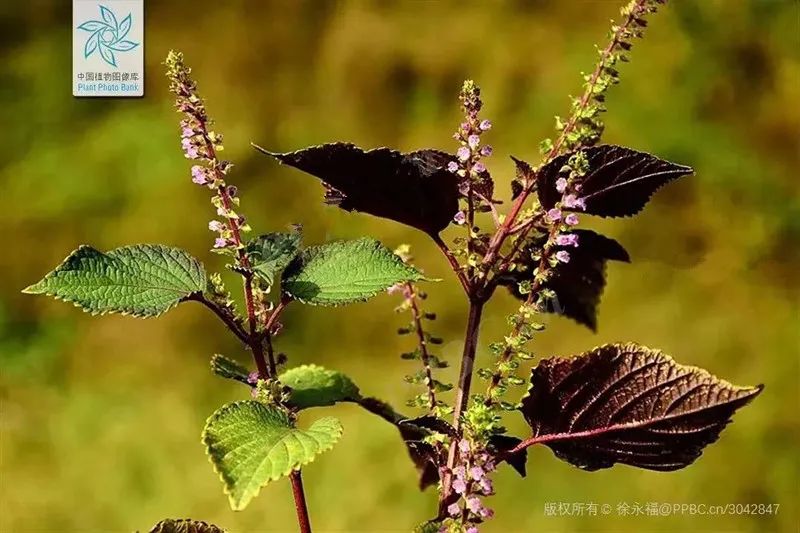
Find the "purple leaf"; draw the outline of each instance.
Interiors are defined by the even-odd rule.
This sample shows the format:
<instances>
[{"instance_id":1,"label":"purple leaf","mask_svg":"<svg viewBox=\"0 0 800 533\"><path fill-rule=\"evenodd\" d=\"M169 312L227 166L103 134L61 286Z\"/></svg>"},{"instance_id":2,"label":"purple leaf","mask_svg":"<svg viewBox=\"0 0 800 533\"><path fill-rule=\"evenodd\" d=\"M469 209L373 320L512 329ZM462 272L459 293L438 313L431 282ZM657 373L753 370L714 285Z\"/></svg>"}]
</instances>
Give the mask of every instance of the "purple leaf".
<instances>
[{"instance_id":1,"label":"purple leaf","mask_svg":"<svg viewBox=\"0 0 800 533\"><path fill-rule=\"evenodd\" d=\"M516 437L500 434L489 437L489 449L495 455L501 457L522 477L526 477L527 450L525 449L511 455L506 455L506 452L510 451L520 444L522 440Z\"/></svg>"},{"instance_id":2,"label":"purple leaf","mask_svg":"<svg viewBox=\"0 0 800 533\"><path fill-rule=\"evenodd\" d=\"M438 233L450 223L458 210L458 177L445 168L454 157L437 150L421 150L405 154L388 148L379 148L367 151L348 143L331 143L288 153L273 153L256 146L258 150L277 159L282 163L297 168L318 178L324 183L326 189L325 198L326 202L348 211L359 211L396 221L419 229L433 235Z\"/></svg>"},{"instance_id":3,"label":"purple leaf","mask_svg":"<svg viewBox=\"0 0 800 533\"><path fill-rule=\"evenodd\" d=\"M530 392L522 401L521 410L534 435L515 448L519 450L536 443L547 444L559 458L586 470L597 470L621 463L646 469L662 471L677 470L690 464L700 456L705 446L716 441L736 410L745 405L758 395L764 387L739 387L717 378L703 369L679 365L669 356L633 343L603 346L569 359L556 357L544 360L532 371Z\"/></svg>"},{"instance_id":4,"label":"purple leaf","mask_svg":"<svg viewBox=\"0 0 800 533\"><path fill-rule=\"evenodd\" d=\"M578 235L578 246L556 246L555 250L567 250L570 256L569 263L560 263L555 270L552 278L542 286L553 291L557 294L552 306L547 311L566 316L587 327L593 331L597 331L597 310L605 285L606 262L610 260L631 262L627 251L615 240L585 229L577 229L567 234ZM527 294L523 295L519 291L518 285L521 281L533 279L533 270L539 265L531 257L532 248L539 248L543 245L544 237L531 242L520 255L523 268L502 276L498 280L501 285L507 286L514 296L523 300L527 299Z\"/></svg>"},{"instance_id":5,"label":"purple leaf","mask_svg":"<svg viewBox=\"0 0 800 533\"><path fill-rule=\"evenodd\" d=\"M577 195L585 200L587 213L606 217L631 216L637 213L643 208L654 192L667 183L682 176L694 173L692 168L665 161L649 154L614 145L602 145L582 150L588 161L588 172L579 181L581 188ZM545 210L552 208L562 196L556 189L556 180L562 176L561 168L566 165L571 154L565 154L554 159L542 167L537 174L537 183L539 200Z\"/></svg>"}]
</instances>

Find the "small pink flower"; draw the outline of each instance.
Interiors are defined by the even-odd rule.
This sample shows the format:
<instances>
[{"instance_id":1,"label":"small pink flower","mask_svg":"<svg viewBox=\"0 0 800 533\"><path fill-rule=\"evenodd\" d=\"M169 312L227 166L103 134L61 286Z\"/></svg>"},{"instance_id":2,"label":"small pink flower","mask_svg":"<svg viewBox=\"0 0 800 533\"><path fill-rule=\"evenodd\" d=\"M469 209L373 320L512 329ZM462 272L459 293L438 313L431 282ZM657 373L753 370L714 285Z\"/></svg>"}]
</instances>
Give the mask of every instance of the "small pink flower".
<instances>
[{"instance_id":1,"label":"small pink flower","mask_svg":"<svg viewBox=\"0 0 800 533\"><path fill-rule=\"evenodd\" d=\"M214 248L222 248L226 247L228 243L226 239L222 238L216 238L214 244Z\"/></svg>"},{"instance_id":2,"label":"small pink flower","mask_svg":"<svg viewBox=\"0 0 800 533\"><path fill-rule=\"evenodd\" d=\"M560 262L564 263L568 263L570 260L570 256L568 252L564 250L559 250L555 255L556 259Z\"/></svg>"},{"instance_id":3,"label":"small pink flower","mask_svg":"<svg viewBox=\"0 0 800 533\"><path fill-rule=\"evenodd\" d=\"M554 222L555 222L561 219L561 211L557 208L552 208L546 214L549 221Z\"/></svg>"},{"instance_id":4,"label":"small pink flower","mask_svg":"<svg viewBox=\"0 0 800 533\"><path fill-rule=\"evenodd\" d=\"M471 496L466 499L466 503L469 510L475 514L479 514L483 506L480 500L477 496Z\"/></svg>"},{"instance_id":5,"label":"small pink flower","mask_svg":"<svg viewBox=\"0 0 800 533\"><path fill-rule=\"evenodd\" d=\"M481 490L484 495L489 495L493 494L493 486L492 482L488 477L484 477L479 482Z\"/></svg>"},{"instance_id":6,"label":"small pink flower","mask_svg":"<svg viewBox=\"0 0 800 533\"><path fill-rule=\"evenodd\" d=\"M466 221L466 216L464 212L462 211L458 211L453 218L454 222L459 225L463 225Z\"/></svg>"},{"instance_id":7,"label":"small pink flower","mask_svg":"<svg viewBox=\"0 0 800 533\"><path fill-rule=\"evenodd\" d=\"M208 227L210 231L219 232L223 231L225 228L224 224L216 220L213 220L209 222Z\"/></svg>"},{"instance_id":8,"label":"small pink flower","mask_svg":"<svg viewBox=\"0 0 800 533\"><path fill-rule=\"evenodd\" d=\"M450 504L447 508L447 511L450 516L455 517L459 516L461 513L461 509L458 503L452 503L454 504Z\"/></svg>"},{"instance_id":9,"label":"small pink flower","mask_svg":"<svg viewBox=\"0 0 800 533\"><path fill-rule=\"evenodd\" d=\"M491 121L485 119L480 122L479 127L480 130L485 131L491 129L492 125Z\"/></svg>"},{"instance_id":10,"label":"small pink flower","mask_svg":"<svg viewBox=\"0 0 800 533\"><path fill-rule=\"evenodd\" d=\"M470 443L466 439L462 439L461 441L460 439L458 446L460 451L464 453L469 453L470 449Z\"/></svg>"},{"instance_id":11,"label":"small pink flower","mask_svg":"<svg viewBox=\"0 0 800 533\"><path fill-rule=\"evenodd\" d=\"M396 294L402 293L406 290L405 289L404 285L402 283L398 283L391 286L387 289L387 293L391 295Z\"/></svg>"},{"instance_id":12,"label":"small pink flower","mask_svg":"<svg viewBox=\"0 0 800 533\"><path fill-rule=\"evenodd\" d=\"M465 481L464 481L460 479L455 479L457 480L453 481L452 486L453 490L458 494L463 494L466 492L467 488Z\"/></svg>"},{"instance_id":13,"label":"small pink flower","mask_svg":"<svg viewBox=\"0 0 800 533\"><path fill-rule=\"evenodd\" d=\"M203 167L199 165L194 165L191 169L192 181L196 184L200 185L204 185L208 183L207 174L207 170Z\"/></svg>"},{"instance_id":14,"label":"small pink flower","mask_svg":"<svg viewBox=\"0 0 800 533\"><path fill-rule=\"evenodd\" d=\"M473 172L477 174L480 174L486 171L486 166L480 161L474 164L472 168Z\"/></svg>"},{"instance_id":15,"label":"small pink flower","mask_svg":"<svg viewBox=\"0 0 800 533\"><path fill-rule=\"evenodd\" d=\"M457 157L462 161L466 161L470 158L471 154L470 149L464 146L460 146L457 152Z\"/></svg>"},{"instance_id":16,"label":"small pink flower","mask_svg":"<svg viewBox=\"0 0 800 533\"><path fill-rule=\"evenodd\" d=\"M182 129L181 134L182 138L188 138L194 136L195 134L194 130L192 128L184 126Z\"/></svg>"},{"instance_id":17,"label":"small pink flower","mask_svg":"<svg viewBox=\"0 0 800 533\"><path fill-rule=\"evenodd\" d=\"M473 134L469 136L467 141L470 148L475 149L477 148L480 143L480 138L477 134Z\"/></svg>"},{"instance_id":18,"label":"small pink flower","mask_svg":"<svg viewBox=\"0 0 800 533\"><path fill-rule=\"evenodd\" d=\"M556 189L558 192L563 194L567 187L567 181L566 179L562 177L563 178L558 178L556 182Z\"/></svg>"},{"instance_id":19,"label":"small pink flower","mask_svg":"<svg viewBox=\"0 0 800 533\"><path fill-rule=\"evenodd\" d=\"M456 477L457 478L462 480L465 479L466 473L465 467L463 465L459 465L453 468L453 473Z\"/></svg>"},{"instance_id":20,"label":"small pink flower","mask_svg":"<svg viewBox=\"0 0 800 533\"><path fill-rule=\"evenodd\" d=\"M492 155L493 151L493 149L491 145L486 145L481 148L480 152L482 156L488 157Z\"/></svg>"},{"instance_id":21,"label":"small pink flower","mask_svg":"<svg viewBox=\"0 0 800 533\"><path fill-rule=\"evenodd\" d=\"M468 528L465 533L479 533L478 527L472 526Z\"/></svg>"},{"instance_id":22,"label":"small pink flower","mask_svg":"<svg viewBox=\"0 0 800 533\"><path fill-rule=\"evenodd\" d=\"M473 479L477 481L481 480L484 476L484 472L482 468L481 467L476 465L470 468L470 475Z\"/></svg>"},{"instance_id":23,"label":"small pink flower","mask_svg":"<svg viewBox=\"0 0 800 533\"><path fill-rule=\"evenodd\" d=\"M556 237L556 244L560 246L573 246L578 247L578 235L573 233L567 234L561 234Z\"/></svg>"},{"instance_id":24,"label":"small pink flower","mask_svg":"<svg viewBox=\"0 0 800 533\"><path fill-rule=\"evenodd\" d=\"M259 375L257 371L253 371L248 374L247 381L249 384L254 385L256 384L259 378Z\"/></svg>"},{"instance_id":25,"label":"small pink flower","mask_svg":"<svg viewBox=\"0 0 800 533\"><path fill-rule=\"evenodd\" d=\"M564 197L563 201L563 205L568 208L571 208L584 210L586 206L585 207L585 202L583 198L578 198L573 194L569 194Z\"/></svg>"},{"instance_id":26,"label":"small pink flower","mask_svg":"<svg viewBox=\"0 0 800 533\"><path fill-rule=\"evenodd\" d=\"M579 222L578 216L573 213L569 213L565 219L565 223L568 225L573 226L577 225Z\"/></svg>"},{"instance_id":27,"label":"small pink flower","mask_svg":"<svg viewBox=\"0 0 800 533\"><path fill-rule=\"evenodd\" d=\"M454 161L450 161L447 166L447 170L452 173L456 173L457 172L459 168L458 163Z\"/></svg>"}]
</instances>

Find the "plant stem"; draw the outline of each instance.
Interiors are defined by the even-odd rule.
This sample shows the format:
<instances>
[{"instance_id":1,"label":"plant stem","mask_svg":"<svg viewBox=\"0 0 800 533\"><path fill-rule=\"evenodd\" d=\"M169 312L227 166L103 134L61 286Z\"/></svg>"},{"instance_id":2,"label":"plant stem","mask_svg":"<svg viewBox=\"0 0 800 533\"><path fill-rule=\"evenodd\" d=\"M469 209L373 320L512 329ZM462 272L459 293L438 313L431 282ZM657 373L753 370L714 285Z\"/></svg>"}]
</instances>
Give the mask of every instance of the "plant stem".
<instances>
[{"instance_id":1,"label":"plant stem","mask_svg":"<svg viewBox=\"0 0 800 533\"><path fill-rule=\"evenodd\" d=\"M303 486L301 471L297 469L290 474L290 478L299 527L301 533L311 533L312 530L306 501Z\"/></svg>"},{"instance_id":2,"label":"plant stem","mask_svg":"<svg viewBox=\"0 0 800 533\"><path fill-rule=\"evenodd\" d=\"M624 20L615 30L610 41L600 55L600 59L585 85L585 89L577 106L551 149L543 160L543 164L548 163L558 155L567 137L578 124L582 113L591 101L595 87L612 54L637 18L643 14L647 0L638 0ZM509 235L524 204L529 195L533 191L536 180L532 178L525 186L514 202L505 220L491 240L483 261L483 268L487 270L493 266L497 255L505 239Z\"/></svg>"},{"instance_id":3,"label":"plant stem","mask_svg":"<svg viewBox=\"0 0 800 533\"><path fill-rule=\"evenodd\" d=\"M451 267L461 284L466 294L470 295L470 285L460 264L447 245L438 234L432 234L431 237L435 243L446 257Z\"/></svg>"},{"instance_id":4,"label":"plant stem","mask_svg":"<svg viewBox=\"0 0 800 533\"><path fill-rule=\"evenodd\" d=\"M421 361L422 362L425 374L428 399L429 412L433 413L437 404L435 394L435 385L433 379L429 353L427 347L427 342L421 319L421 312L417 300L417 296L414 284L408 281L405 285L405 296L409 304L419 345Z\"/></svg>"},{"instance_id":5,"label":"plant stem","mask_svg":"<svg viewBox=\"0 0 800 533\"><path fill-rule=\"evenodd\" d=\"M471 300L470 304L460 371L453 420L453 425L457 432L461 432L462 424L462 415L466 408L468 403L478 339L479 329L484 302L477 300ZM440 498L440 503L448 499L451 491L451 473L457 457L457 443L455 439L451 444L448 455L447 470L443 478L443 488Z\"/></svg>"},{"instance_id":6,"label":"plant stem","mask_svg":"<svg viewBox=\"0 0 800 533\"><path fill-rule=\"evenodd\" d=\"M195 293L184 299L188 301L196 301L204 305L212 311L219 317L232 333L234 333L238 339L249 346L250 340L247 334L242 328L240 324L228 313L222 308L215 303L205 298L205 296L201 293Z\"/></svg>"}]
</instances>

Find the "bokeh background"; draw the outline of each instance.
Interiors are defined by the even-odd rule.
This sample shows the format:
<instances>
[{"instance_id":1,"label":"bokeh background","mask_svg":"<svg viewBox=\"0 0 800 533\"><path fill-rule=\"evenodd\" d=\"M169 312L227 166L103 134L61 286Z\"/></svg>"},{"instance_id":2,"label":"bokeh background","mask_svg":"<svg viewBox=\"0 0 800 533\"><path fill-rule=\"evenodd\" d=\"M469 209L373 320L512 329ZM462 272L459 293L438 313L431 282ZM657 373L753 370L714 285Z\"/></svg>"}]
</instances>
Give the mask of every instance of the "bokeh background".
<instances>
[{"instance_id":1,"label":"bokeh background","mask_svg":"<svg viewBox=\"0 0 800 533\"><path fill-rule=\"evenodd\" d=\"M419 232L391 223L322 206L319 182L255 154L250 141L281 151L338 139L373 146L454 148L450 135L459 121L456 97L462 79L473 76L483 88L486 115L496 126L486 137L496 148L490 166L507 200L512 154L537 162L537 142L552 133L553 115L567 113L569 95L579 92L581 71L590 70L620 1L352 2L147 2L145 98L139 99L74 99L70 93L70 4L52 1L7 2L0 5L0 214L4 238L0 265L0 531L129 531L148 528L162 517L195 517L239 531L292 531L295 523L288 482L270 484L244 513L231 512L198 438L205 419L218 405L247 395L243 388L210 375L208 357L217 351L248 363L247 355L203 308L188 303L159 320L89 316L68 305L19 293L83 242L105 250L129 243L154 242L183 247L204 260L209 270L222 269L222 260L210 253L208 191L191 185L161 64L169 48L184 50L236 168L231 176L243 193L242 211L258 231L280 230L290 223L303 223L307 243L372 234L390 246L411 243L419 266L446 281L429 287L428 309L439 314L434 331L446 339L441 352L455 362L465 315L465 305L437 250ZM606 142L630 145L696 167L696 176L664 188L638 218L590 223L622 241L633 257L632 265L610 265L597 335L556 317L534 344L539 355L576 353L605 342L636 339L739 384L766 383L766 390L691 468L666 475L623 467L588 474L559 461L545 448L532 450L527 480L505 469L498 476L497 517L485 531L799 531L799 340L798 336L800 64L799 4L792 0L677 0L657 15L608 99ZM331 409L347 428L341 443L304 471L312 518L318 531L404 531L434 513L434 492L418 493L414 470L393 428L350 405ZM365 392L401 405L412 393L401 377L415 368L398 358L410 341L394 334L401 320L389 295L367 303L338 309L290 307L279 346L295 363L314 362L349 373ZM778 503L777 516L618 516L616 504L652 503ZM502 337L513 301L504 293L490 305L482 331L480 362L487 362L486 344ZM612 504L609 516L545 516L546 502ZM519 419L508 425L523 433Z\"/></svg>"}]
</instances>

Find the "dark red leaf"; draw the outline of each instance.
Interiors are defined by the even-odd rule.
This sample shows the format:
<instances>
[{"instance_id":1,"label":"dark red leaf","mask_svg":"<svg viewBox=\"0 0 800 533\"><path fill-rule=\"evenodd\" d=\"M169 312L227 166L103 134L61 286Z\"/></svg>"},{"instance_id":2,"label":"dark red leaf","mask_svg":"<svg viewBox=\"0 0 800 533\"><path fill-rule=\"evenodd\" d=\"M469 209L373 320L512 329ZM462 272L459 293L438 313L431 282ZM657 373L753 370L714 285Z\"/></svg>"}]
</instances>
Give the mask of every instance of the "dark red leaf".
<instances>
[{"instance_id":1,"label":"dark red leaf","mask_svg":"<svg viewBox=\"0 0 800 533\"><path fill-rule=\"evenodd\" d=\"M514 162L516 167L515 176L511 183L512 193L512 199L516 199L522 191L524 187L524 184L529 183L535 176L533 169L528 163L513 156L510 157Z\"/></svg>"},{"instance_id":2,"label":"dark red leaf","mask_svg":"<svg viewBox=\"0 0 800 533\"><path fill-rule=\"evenodd\" d=\"M324 183L326 190L325 196L326 202L348 211L359 211L396 221L422 230L430 234L437 234L450 223L458 210L458 177L446 169L448 162L453 161L454 157L444 152L433 150L421 150L405 154L388 148L379 148L367 151L348 143L331 143L288 153L275 153L256 147L261 151L287 164L319 178Z\"/></svg>"},{"instance_id":3,"label":"dark red leaf","mask_svg":"<svg viewBox=\"0 0 800 533\"><path fill-rule=\"evenodd\" d=\"M454 438L458 436L458 433L452 425L446 421L432 415L425 415L420 417L401 421L399 424L404 425L410 425L427 430L440 433Z\"/></svg>"},{"instance_id":4,"label":"dark red leaf","mask_svg":"<svg viewBox=\"0 0 800 533\"><path fill-rule=\"evenodd\" d=\"M150 531L150 533L225 533L225 530L219 527L202 521L189 519L165 519L156 524Z\"/></svg>"},{"instance_id":5,"label":"dark red leaf","mask_svg":"<svg viewBox=\"0 0 800 533\"><path fill-rule=\"evenodd\" d=\"M494 435L489 438L489 450L495 455L500 457L507 462L514 470L518 472L521 477L526 477L526 473L527 451L524 449L512 455L507 455L507 452L513 449L523 441L516 437L504 435Z\"/></svg>"},{"instance_id":6,"label":"dark red leaf","mask_svg":"<svg viewBox=\"0 0 800 533\"><path fill-rule=\"evenodd\" d=\"M692 168L665 161L649 154L614 145L603 145L582 149L588 161L588 172L580 180L581 189L577 196L584 199L587 213L607 217L629 216L637 213L643 208L654 192L664 185L673 180L693 172ZM556 181L562 175L561 170L567 163L571 153L557 157L542 167L537 174L538 194L540 202L546 210L552 208L562 196L556 189Z\"/></svg>"},{"instance_id":7,"label":"dark red leaf","mask_svg":"<svg viewBox=\"0 0 800 533\"><path fill-rule=\"evenodd\" d=\"M516 449L539 443L548 445L559 458L586 470L595 470L621 463L652 470L668 471L683 468L698 458L706 445L716 441L736 410L748 403L760 393L763 387L738 387L719 379L702 369L680 365L659 351L630 343L603 346L569 359L555 357L542 361L532 372L530 393L522 400L521 410L534 435Z\"/></svg>"},{"instance_id":8,"label":"dark red leaf","mask_svg":"<svg viewBox=\"0 0 800 533\"><path fill-rule=\"evenodd\" d=\"M615 240L585 229L578 229L570 233L578 234L578 247L556 247L569 251L570 262L558 264L552 278L543 286L556 292L556 299L547 311L564 315L596 332L597 326L597 310L605 284L606 261L611 260L631 262L627 251ZM528 297L519 292L518 283L524 280L532 280L532 273L536 265L531 258L531 248L542 246L544 238L540 238L525 249L521 255L524 268L503 276L499 280L500 284L508 287L514 296L523 300Z\"/></svg>"}]
</instances>

